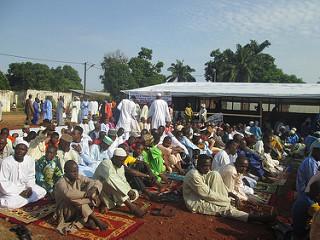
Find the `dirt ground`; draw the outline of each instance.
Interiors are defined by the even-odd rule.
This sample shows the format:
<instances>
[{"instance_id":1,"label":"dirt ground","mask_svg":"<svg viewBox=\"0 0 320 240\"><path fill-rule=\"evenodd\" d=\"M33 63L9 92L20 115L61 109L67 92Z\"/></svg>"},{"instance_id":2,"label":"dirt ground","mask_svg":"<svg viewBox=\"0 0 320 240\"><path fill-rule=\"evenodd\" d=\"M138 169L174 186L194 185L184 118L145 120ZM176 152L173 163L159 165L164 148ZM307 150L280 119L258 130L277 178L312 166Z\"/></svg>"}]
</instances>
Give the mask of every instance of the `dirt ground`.
<instances>
[{"instance_id":1,"label":"dirt ground","mask_svg":"<svg viewBox=\"0 0 320 240\"><path fill-rule=\"evenodd\" d=\"M271 229L268 225L245 223L217 217L194 214L187 211L183 203L172 205L177 209L176 216L172 218L155 216L148 214L144 217L144 225L135 232L124 239L131 240L164 240L169 239L180 240L221 240L233 240L237 239L256 240L265 240L274 239ZM68 239L72 240L77 238L62 236L55 232L41 228L31 224L27 226L32 233L32 239L37 240L49 240L53 239L57 240ZM3 120L0 124L0 128L5 127L12 129L20 128L24 125L25 115L19 111L14 113L4 113ZM10 240L13 239L18 239L8 230L13 224L0 219L0 239ZM152 204L152 208L162 206L158 204Z\"/></svg>"}]
</instances>

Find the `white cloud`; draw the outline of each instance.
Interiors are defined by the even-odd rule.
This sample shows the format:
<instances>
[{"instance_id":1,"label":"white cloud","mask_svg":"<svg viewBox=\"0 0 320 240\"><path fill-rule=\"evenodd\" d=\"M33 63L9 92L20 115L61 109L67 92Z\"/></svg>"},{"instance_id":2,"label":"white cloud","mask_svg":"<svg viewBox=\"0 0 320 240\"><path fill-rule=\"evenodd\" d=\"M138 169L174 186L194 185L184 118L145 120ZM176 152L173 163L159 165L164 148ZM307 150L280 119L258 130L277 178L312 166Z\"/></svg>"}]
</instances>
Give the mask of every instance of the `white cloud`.
<instances>
[{"instance_id":1,"label":"white cloud","mask_svg":"<svg viewBox=\"0 0 320 240\"><path fill-rule=\"evenodd\" d=\"M267 36L274 38L281 35L312 37L320 38L320 0L267 0L261 1L237 0L220 0L218 1L197 1L178 12L185 14L187 18L187 26L193 30L204 32L232 32L241 35L247 35L256 34Z\"/></svg>"}]
</instances>

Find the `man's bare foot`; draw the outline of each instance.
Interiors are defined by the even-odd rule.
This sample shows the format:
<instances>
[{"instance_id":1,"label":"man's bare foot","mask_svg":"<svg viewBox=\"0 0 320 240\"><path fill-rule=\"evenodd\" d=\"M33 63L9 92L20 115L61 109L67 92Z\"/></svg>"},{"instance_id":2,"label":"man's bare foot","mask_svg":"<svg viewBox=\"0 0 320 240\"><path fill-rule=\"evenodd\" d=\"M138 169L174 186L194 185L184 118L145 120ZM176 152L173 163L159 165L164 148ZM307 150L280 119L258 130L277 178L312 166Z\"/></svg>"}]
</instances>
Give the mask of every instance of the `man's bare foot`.
<instances>
[{"instance_id":1,"label":"man's bare foot","mask_svg":"<svg viewBox=\"0 0 320 240\"><path fill-rule=\"evenodd\" d=\"M101 231L105 231L108 227L104 222L97 218L96 220L96 224Z\"/></svg>"},{"instance_id":2,"label":"man's bare foot","mask_svg":"<svg viewBox=\"0 0 320 240\"><path fill-rule=\"evenodd\" d=\"M101 231L105 231L107 229L107 225L99 219L96 215L92 213L89 217L88 223L90 219L91 220L92 220L95 226L95 230L98 227Z\"/></svg>"},{"instance_id":3,"label":"man's bare foot","mask_svg":"<svg viewBox=\"0 0 320 240\"><path fill-rule=\"evenodd\" d=\"M87 219L89 220L84 224L85 227L91 230L96 230L97 226L95 223L95 221L91 218Z\"/></svg>"},{"instance_id":4,"label":"man's bare foot","mask_svg":"<svg viewBox=\"0 0 320 240\"><path fill-rule=\"evenodd\" d=\"M137 207L133 210L132 211L134 214L136 216L140 218L141 218L147 213L146 210L144 210L140 208Z\"/></svg>"}]
</instances>

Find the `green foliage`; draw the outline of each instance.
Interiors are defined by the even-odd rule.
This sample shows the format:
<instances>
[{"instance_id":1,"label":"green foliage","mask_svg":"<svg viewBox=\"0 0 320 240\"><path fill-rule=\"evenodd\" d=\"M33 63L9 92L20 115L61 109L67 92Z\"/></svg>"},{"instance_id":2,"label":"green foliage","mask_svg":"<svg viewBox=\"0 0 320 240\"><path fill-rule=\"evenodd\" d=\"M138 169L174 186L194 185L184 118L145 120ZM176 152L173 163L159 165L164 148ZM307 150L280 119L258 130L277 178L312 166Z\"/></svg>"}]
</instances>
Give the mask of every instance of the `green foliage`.
<instances>
[{"instance_id":1,"label":"green foliage","mask_svg":"<svg viewBox=\"0 0 320 240\"><path fill-rule=\"evenodd\" d=\"M171 75L167 77L167 82L172 82L176 80L178 81L176 82L194 82L196 81L194 77L190 74L195 71L195 70L188 65L183 65L183 61L177 60L176 59L176 64L174 63L172 63L170 67L168 69L171 73Z\"/></svg>"},{"instance_id":2,"label":"green foliage","mask_svg":"<svg viewBox=\"0 0 320 240\"><path fill-rule=\"evenodd\" d=\"M163 62L158 62L154 65L151 61L152 57L152 50L142 47L137 57L134 57L129 60L119 50L113 53L106 55L101 65L105 73L100 77L105 90L109 92L113 97L118 96L121 90L147 86L156 84L164 82L165 76L161 74L161 70L163 66Z\"/></svg>"},{"instance_id":3,"label":"green foliage","mask_svg":"<svg viewBox=\"0 0 320 240\"><path fill-rule=\"evenodd\" d=\"M104 70L104 75L100 76L102 84L104 85L104 90L109 92L113 96L118 96L121 89L127 89L135 87L135 83L131 75L129 67L127 62L128 62L127 58L119 51L115 51L117 52L106 55L102 64L101 65Z\"/></svg>"},{"instance_id":4,"label":"green foliage","mask_svg":"<svg viewBox=\"0 0 320 240\"><path fill-rule=\"evenodd\" d=\"M251 40L248 44L242 46L238 44L234 53L231 49L227 49L222 52L218 49L212 51L210 56L214 58L205 64L205 77L207 81L214 81L216 76L216 82L263 82L286 83L303 83L302 79L298 78L294 75L287 75L274 64L275 59L269 54L262 53L263 50L272 44L267 40L259 44L255 41Z\"/></svg>"},{"instance_id":5,"label":"green foliage","mask_svg":"<svg viewBox=\"0 0 320 240\"><path fill-rule=\"evenodd\" d=\"M9 90L10 88L9 82L6 76L0 71L0 90Z\"/></svg>"},{"instance_id":6,"label":"green foliage","mask_svg":"<svg viewBox=\"0 0 320 240\"><path fill-rule=\"evenodd\" d=\"M71 89L82 89L81 80L76 70L71 67L67 65L60 67L50 69L47 65L43 64L27 62L25 63L10 63L7 76L12 89L17 90L34 89L41 90L64 91Z\"/></svg>"}]
</instances>

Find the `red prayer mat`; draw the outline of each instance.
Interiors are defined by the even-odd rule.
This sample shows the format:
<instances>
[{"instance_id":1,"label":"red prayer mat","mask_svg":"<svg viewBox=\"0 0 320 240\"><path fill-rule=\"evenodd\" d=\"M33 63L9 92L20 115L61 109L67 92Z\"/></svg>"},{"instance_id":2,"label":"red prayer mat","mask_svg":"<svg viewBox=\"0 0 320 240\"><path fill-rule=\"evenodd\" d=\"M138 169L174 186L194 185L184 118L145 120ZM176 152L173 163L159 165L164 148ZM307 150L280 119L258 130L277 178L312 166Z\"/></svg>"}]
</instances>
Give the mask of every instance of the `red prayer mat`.
<instances>
[{"instance_id":1,"label":"red prayer mat","mask_svg":"<svg viewBox=\"0 0 320 240\"><path fill-rule=\"evenodd\" d=\"M10 222L19 224L22 223L28 224L39 220L47 216L55 211L55 204L45 199L42 199L37 202L31 203L21 208L17 209L12 209L0 208L0 218L8 218Z\"/></svg>"},{"instance_id":2,"label":"red prayer mat","mask_svg":"<svg viewBox=\"0 0 320 240\"><path fill-rule=\"evenodd\" d=\"M109 226L106 231L95 230L91 230L84 228L78 230L72 233L67 234L70 236L76 237L80 239L93 240L115 240L120 239L136 231L139 227L143 225L143 221L123 215L117 214L112 212L108 212L105 214L101 214L96 212L97 217ZM38 226L48 229L55 230L55 224L53 218L47 218L49 219L39 221L35 223Z\"/></svg>"}]
</instances>

